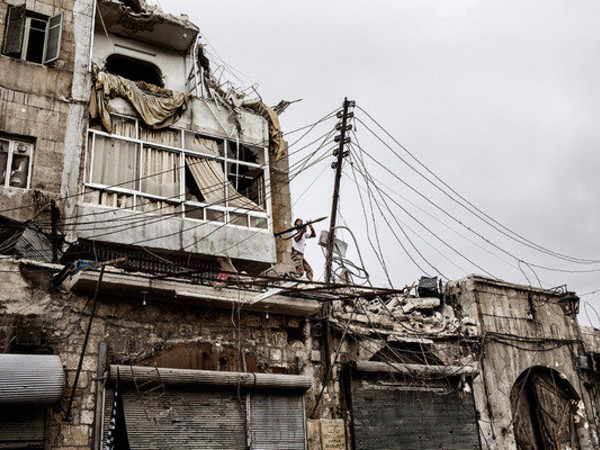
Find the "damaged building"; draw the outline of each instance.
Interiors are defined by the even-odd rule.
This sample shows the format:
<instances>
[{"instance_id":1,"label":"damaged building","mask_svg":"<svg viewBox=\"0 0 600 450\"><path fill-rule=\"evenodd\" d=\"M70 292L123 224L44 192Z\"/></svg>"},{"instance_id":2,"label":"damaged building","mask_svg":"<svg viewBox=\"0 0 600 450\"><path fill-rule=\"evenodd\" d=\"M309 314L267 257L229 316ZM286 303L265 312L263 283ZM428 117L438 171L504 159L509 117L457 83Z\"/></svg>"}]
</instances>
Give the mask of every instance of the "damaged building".
<instances>
[{"instance_id":1,"label":"damaged building","mask_svg":"<svg viewBox=\"0 0 600 450\"><path fill-rule=\"evenodd\" d=\"M273 237L292 225L287 148L275 108L215 79L198 27L182 15L176 17L139 1L96 0L11 0L0 3L0 74L0 378L0 448L105 449L116 395L121 397L130 448L142 449L488 449L598 449L600 333L578 325L579 298L567 289L543 290L474 275L442 285L427 279L401 289L363 287L345 283L313 283L276 276L293 270L289 241Z\"/></svg>"}]
</instances>

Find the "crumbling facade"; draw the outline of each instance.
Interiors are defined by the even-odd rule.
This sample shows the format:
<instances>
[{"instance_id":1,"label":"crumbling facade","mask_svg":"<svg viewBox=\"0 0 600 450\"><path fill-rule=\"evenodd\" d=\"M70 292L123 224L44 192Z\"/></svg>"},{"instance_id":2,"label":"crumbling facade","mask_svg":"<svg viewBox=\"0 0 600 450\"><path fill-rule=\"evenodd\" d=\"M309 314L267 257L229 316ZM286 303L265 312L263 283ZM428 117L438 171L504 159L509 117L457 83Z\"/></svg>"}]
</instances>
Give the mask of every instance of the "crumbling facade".
<instances>
[{"instance_id":1,"label":"crumbling facade","mask_svg":"<svg viewBox=\"0 0 600 450\"><path fill-rule=\"evenodd\" d=\"M291 225L287 151L276 113L260 101L217 83L198 37L199 29L184 16L174 17L138 1L90 0L12 1L0 3L0 74L0 170L0 448L105 448L116 390L122 396L130 448L267 448L328 450L346 448L598 448L598 334L577 325L578 297L565 290L546 291L473 276L441 286L429 281L399 290L307 282L275 276L290 271L289 243L273 236Z\"/></svg>"}]
</instances>

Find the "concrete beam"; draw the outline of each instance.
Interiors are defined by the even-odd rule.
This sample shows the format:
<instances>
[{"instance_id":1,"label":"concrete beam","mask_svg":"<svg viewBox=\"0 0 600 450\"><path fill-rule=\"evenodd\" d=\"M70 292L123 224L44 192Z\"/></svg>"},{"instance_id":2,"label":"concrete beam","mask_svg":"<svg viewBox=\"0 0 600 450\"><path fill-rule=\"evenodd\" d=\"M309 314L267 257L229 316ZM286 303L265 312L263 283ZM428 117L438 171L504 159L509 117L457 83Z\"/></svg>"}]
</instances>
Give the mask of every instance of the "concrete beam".
<instances>
[{"instance_id":1,"label":"concrete beam","mask_svg":"<svg viewBox=\"0 0 600 450\"><path fill-rule=\"evenodd\" d=\"M245 310L266 312L294 316L308 317L321 311L321 305L319 301L280 295L275 295L255 304L251 303L261 291L224 288L218 289L210 286L196 285L182 281L163 279L158 280L146 276L106 271L99 290L100 295L124 295L132 299L165 302L175 302L220 308L231 309L233 305L240 306ZM65 282L64 286L75 292L88 295L93 294L97 284L100 271L84 271L76 274Z\"/></svg>"}]
</instances>

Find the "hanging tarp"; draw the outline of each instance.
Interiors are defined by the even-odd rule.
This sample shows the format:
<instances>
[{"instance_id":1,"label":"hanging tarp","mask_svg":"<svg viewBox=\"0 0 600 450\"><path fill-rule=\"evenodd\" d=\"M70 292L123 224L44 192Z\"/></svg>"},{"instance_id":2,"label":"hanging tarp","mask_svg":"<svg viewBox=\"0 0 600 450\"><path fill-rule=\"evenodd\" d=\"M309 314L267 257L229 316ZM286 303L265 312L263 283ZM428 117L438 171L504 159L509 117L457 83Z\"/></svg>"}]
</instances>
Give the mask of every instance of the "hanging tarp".
<instances>
[{"instance_id":1,"label":"hanging tarp","mask_svg":"<svg viewBox=\"0 0 600 450\"><path fill-rule=\"evenodd\" d=\"M149 128L157 130L168 127L176 123L186 109L190 94L167 90L141 81L135 82L99 69L95 64L92 71L93 84L89 108L91 118L100 118L103 125L109 133L112 133L112 124L109 102L111 98L120 97L127 99Z\"/></svg>"}]
</instances>

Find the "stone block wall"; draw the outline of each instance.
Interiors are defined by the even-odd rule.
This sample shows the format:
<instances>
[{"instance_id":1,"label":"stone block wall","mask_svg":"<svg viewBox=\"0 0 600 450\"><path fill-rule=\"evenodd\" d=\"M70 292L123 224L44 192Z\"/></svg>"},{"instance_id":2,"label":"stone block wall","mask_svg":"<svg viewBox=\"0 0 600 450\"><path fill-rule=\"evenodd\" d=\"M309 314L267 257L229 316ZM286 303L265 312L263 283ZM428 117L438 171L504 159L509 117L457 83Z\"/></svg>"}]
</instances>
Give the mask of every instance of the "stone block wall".
<instances>
[{"instance_id":1,"label":"stone block wall","mask_svg":"<svg viewBox=\"0 0 600 450\"><path fill-rule=\"evenodd\" d=\"M568 306L576 304L577 297L570 293L561 293L512 284L476 276L470 276L449 284L450 300L459 316L465 314L476 319L477 336L481 343L479 358L480 375L473 382L476 409L480 418L479 423L482 446L492 448L514 448L516 444L513 426L511 391L519 377L534 366L554 371L574 389L581 401L576 424L580 448L593 448L598 444L596 408L585 374L577 370L576 360L585 350L575 311Z\"/></svg>"},{"instance_id":2,"label":"stone block wall","mask_svg":"<svg viewBox=\"0 0 600 450\"><path fill-rule=\"evenodd\" d=\"M65 153L72 159L73 154L78 155L75 167L66 167L78 180L82 152L85 109L83 105L89 97L89 80L87 76L92 17L92 0L26 0L27 10L50 16L63 12L63 24L61 46L59 59L46 65L34 63L0 54L0 133L10 137L27 139L35 142L31 178L31 190L38 190L50 197L59 198L64 183ZM0 209L14 208L31 204L31 193L21 189L4 189L0 198ZM9 5L20 5L23 1L0 2L0 36L4 37L5 25ZM28 209L6 213L17 220L25 220L36 212Z\"/></svg>"},{"instance_id":3,"label":"stone block wall","mask_svg":"<svg viewBox=\"0 0 600 450\"><path fill-rule=\"evenodd\" d=\"M321 376L320 362L311 360L311 350L320 350L318 339L314 340L311 322L305 318L168 303L163 303L149 295L147 304L118 296L100 296L73 405L72 422L63 422L83 344L91 306L90 298L62 291L49 292L51 270L30 266L26 268L11 259L2 259L0 263L0 350L15 353L45 352L59 355L67 373L67 384L62 404L52 408L51 449L91 448L94 437L98 361L100 343L107 343L107 363L144 365L155 360L159 366L210 370L242 371L245 365L248 372L296 374ZM320 386L317 380L315 387L306 394L307 413L311 412Z\"/></svg>"}]
</instances>

